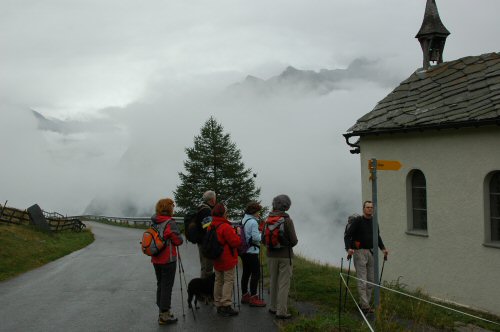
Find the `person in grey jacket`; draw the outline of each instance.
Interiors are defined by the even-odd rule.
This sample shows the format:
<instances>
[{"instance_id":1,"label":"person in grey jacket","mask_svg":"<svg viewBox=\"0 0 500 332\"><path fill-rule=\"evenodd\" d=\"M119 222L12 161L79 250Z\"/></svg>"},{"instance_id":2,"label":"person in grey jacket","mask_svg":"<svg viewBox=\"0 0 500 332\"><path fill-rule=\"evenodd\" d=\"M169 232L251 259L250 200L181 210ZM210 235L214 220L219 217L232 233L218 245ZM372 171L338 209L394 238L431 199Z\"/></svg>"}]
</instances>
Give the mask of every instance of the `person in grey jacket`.
<instances>
[{"instance_id":1,"label":"person in grey jacket","mask_svg":"<svg viewBox=\"0 0 500 332\"><path fill-rule=\"evenodd\" d=\"M242 261L243 269L241 280L241 286L242 294L241 303L248 304L252 307L263 307L267 304L257 295L257 289L260 277L260 262L259 255L260 251L261 235L259 228L258 217L259 219L262 207L257 201L251 201L246 207L244 216L241 223L244 228L245 237L247 242L250 246L246 252L240 255ZM250 282L250 293L248 289L249 280Z\"/></svg>"},{"instance_id":2,"label":"person in grey jacket","mask_svg":"<svg viewBox=\"0 0 500 332\"><path fill-rule=\"evenodd\" d=\"M292 317L288 312L288 296L292 272L293 247L297 245L298 241L295 231L293 221L287 212L292 204L289 196L281 194L275 197L272 202L272 210L267 219L264 228L264 233L262 237L262 242L267 246L267 254L270 279L270 305L269 312L276 315L276 319L288 319ZM266 239L267 234L266 229L271 222L280 220L282 217L284 220L284 233L279 248L272 247L270 243L270 239Z\"/></svg>"}]
</instances>

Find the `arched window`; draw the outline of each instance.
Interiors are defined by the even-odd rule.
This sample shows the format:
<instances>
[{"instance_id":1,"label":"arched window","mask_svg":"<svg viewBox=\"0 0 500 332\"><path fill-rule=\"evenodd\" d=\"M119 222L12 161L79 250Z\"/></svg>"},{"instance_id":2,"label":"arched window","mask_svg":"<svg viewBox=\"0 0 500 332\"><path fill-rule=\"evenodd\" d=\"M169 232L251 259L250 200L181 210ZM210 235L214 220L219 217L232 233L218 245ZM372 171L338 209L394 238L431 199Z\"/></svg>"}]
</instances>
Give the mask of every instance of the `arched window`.
<instances>
[{"instance_id":1,"label":"arched window","mask_svg":"<svg viewBox=\"0 0 500 332\"><path fill-rule=\"evenodd\" d=\"M410 225L410 230L427 231L427 210L426 187L426 180L424 174L419 170L414 170L411 175L411 211L412 217Z\"/></svg>"},{"instance_id":2,"label":"arched window","mask_svg":"<svg viewBox=\"0 0 500 332\"><path fill-rule=\"evenodd\" d=\"M491 178L489 185L490 207L490 241L500 241L500 172L495 172Z\"/></svg>"}]
</instances>

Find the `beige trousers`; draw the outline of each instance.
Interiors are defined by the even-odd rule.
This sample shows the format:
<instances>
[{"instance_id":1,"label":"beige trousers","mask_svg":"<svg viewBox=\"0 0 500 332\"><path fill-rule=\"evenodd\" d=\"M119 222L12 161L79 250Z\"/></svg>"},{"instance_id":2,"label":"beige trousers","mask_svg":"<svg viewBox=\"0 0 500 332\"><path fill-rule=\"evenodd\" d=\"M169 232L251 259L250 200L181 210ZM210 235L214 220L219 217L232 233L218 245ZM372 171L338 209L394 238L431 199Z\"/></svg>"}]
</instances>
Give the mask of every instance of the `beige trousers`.
<instances>
[{"instance_id":1,"label":"beige trousers","mask_svg":"<svg viewBox=\"0 0 500 332\"><path fill-rule=\"evenodd\" d=\"M358 292L360 299L360 305L362 309L366 309L370 308L370 304L373 287L374 286L363 281L366 280L373 283L374 279L374 261L373 256L369 249L359 249L355 251L353 257L357 277L363 280L358 280L357 283Z\"/></svg>"},{"instance_id":2,"label":"beige trousers","mask_svg":"<svg viewBox=\"0 0 500 332\"><path fill-rule=\"evenodd\" d=\"M292 272L292 266L289 258L281 258L267 257L270 277L270 310L275 310L277 315L287 315L288 297Z\"/></svg>"},{"instance_id":3,"label":"beige trousers","mask_svg":"<svg viewBox=\"0 0 500 332\"><path fill-rule=\"evenodd\" d=\"M215 270L214 300L214 304L216 307L227 306L231 306L233 302L232 300L233 294L234 281L235 273L235 268L227 271L219 271Z\"/></svg>"}]
</instances>

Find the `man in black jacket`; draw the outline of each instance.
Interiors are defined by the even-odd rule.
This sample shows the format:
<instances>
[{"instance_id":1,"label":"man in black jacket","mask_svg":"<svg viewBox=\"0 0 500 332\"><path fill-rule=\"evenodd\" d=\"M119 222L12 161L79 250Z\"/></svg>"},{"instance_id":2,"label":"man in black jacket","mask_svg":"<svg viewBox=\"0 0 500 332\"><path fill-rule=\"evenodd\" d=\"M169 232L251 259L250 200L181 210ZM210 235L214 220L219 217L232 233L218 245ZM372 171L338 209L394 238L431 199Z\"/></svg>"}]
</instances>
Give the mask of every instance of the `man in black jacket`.
<instances>
[{"instance_id":1,"label":"man in black jacket","mask_svg":"<svg viewBox=\"0 0 500 332\"><path fill-rule=\"evenodd\" d=\"M371 312L370 304L373 287L373 285L362 281L366 280L373 283L374 281L373 236L373 218L374 207L372 201L365 201L363 204L363 215L353 220L351 224L346 231L345 239L349 239L345 243L348 248L348 259L354 256L354 264L357 276L360 280L357 283L361 309L366 313ZM380 236L379 230L378 239L378 246L383 252L387 258L388 252Z\"/></svg>"}]
</instances>

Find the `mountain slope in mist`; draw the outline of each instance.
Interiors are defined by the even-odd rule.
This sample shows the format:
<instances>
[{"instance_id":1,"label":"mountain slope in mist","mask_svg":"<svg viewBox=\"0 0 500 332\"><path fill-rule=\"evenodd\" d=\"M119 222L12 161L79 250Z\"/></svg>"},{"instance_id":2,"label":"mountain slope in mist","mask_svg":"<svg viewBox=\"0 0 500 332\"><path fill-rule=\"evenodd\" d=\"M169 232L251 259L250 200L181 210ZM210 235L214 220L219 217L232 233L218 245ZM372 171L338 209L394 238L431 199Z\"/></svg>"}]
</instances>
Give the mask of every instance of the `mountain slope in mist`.
<instances>
[{"instance_id":1,"label":"mountain slope in mist","mask_svg":"<svg viewBox=\"0 0 500 332\"><path fill-rule=\"evenodd\" d=\"M32 114L35 118L37 122L37 128L42 131L47 131L57 133L63 135L68 135L88 132L92 132L94 133L115 131L119 129L110 120L101 118L84 120L64 120L51 117L47 117L35 110L31 109Z\"/></svg>"},{"instance_id":2,"label":"mountain slope in mist","mask_svg":"<svg viewBox=\"0 0 500 332\"><path fill-rule=\"evenodd\" d=\"M228 92L236 94L251 94L257 96L268 96L289 94L310 95L325 95L335 90L348 89L352 82L360 80L377 84L383 87L392 87L402 80L384 68L379 60L370 60L363 58L357 58L345 69L322 69L318 72L311 70L301 70L289 65L281 74L272 77L266 80L253 76L249 75L241 82L233 84L227 88Z\"/></svg>"}]
</instances>

